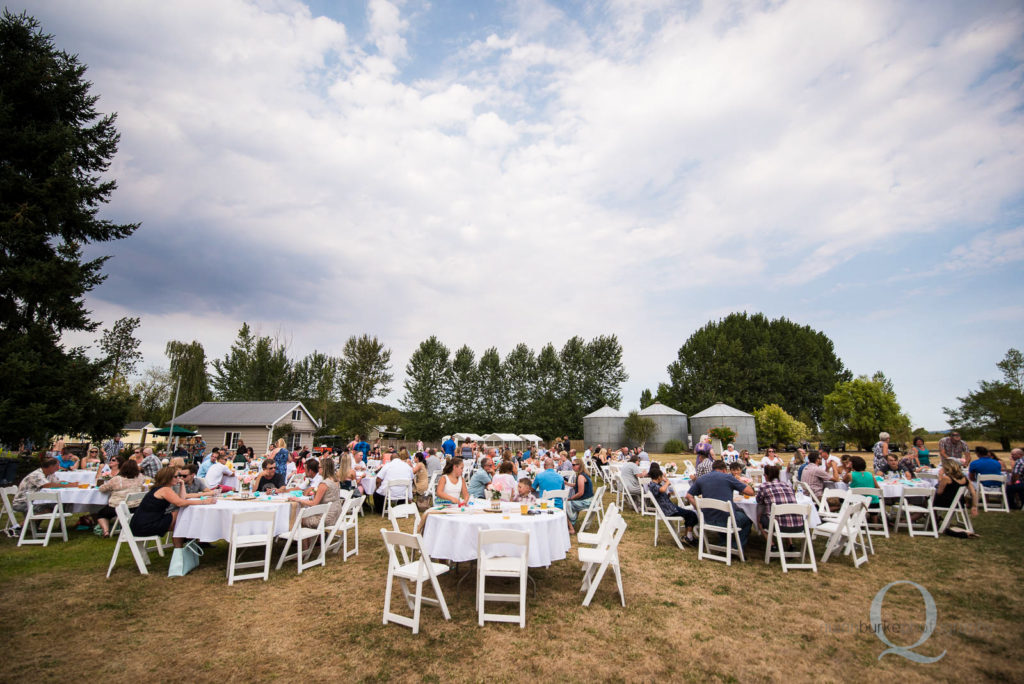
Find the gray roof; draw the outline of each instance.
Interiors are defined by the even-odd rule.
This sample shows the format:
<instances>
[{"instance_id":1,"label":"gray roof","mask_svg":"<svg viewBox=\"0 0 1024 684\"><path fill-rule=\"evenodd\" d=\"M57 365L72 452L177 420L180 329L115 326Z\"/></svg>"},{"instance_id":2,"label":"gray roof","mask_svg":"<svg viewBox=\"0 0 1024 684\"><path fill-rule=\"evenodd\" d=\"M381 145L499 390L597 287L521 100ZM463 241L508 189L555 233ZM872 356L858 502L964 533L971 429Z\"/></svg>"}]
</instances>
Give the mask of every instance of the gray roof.
<instances>
[{"instance_id":1,"label":"gray roof","mask_svg":"<svg viewBox=\"0 0 1024 684\"><path fill-rule=\"evenodd\" d=\"M639 411L639 415L647 416L658 415L664 415L685 416L686 414L655 401L654 403Z\"/></svg>"},{"instance_id":2,"label":"gray roof","mask_svg":"<svg viewBox=\"0 0 1024 684\"><path fill-rule=\"evenodd\" d=\"M134 421L126 424L121 430L140 430L154 424L149 421Z\"/></svg>"},{"instance_id":3,"label":"gray roof","mask_svg":"<svg viewBox=\"0 0 1024 684\"><path fill-rule=\"evenodd\" d=\"M721 402L716 402L715 404L690 417L692 418L721 417L754 417L750 414L746 413Z\"/></svg>"},{"instance_id":4,"label":"gray roof","mask_svg":"<svg viewBox=\"0 0 1024 684\"><path fill-rule=\"evenodd\" d=\"M290 412L297 408L301 408L319 428L318 423L300 401L253 401L223 402L205 402L177 416L174 420L175 424L193 425L230 426L257 425L262 426L273 425L284 418L290 418Z\"/></svg>"},{"instance_id":5,"label":"gray roof","mask_svg":"<svg viewBox=\"0 0 1024 684\"><path fill-rule=\"evenodd\" d=\"M608 418L606 417L624 418L628 415L607 405L606 404L603 408L599 409L588 415L584 416L584 418Z\"/></svg>"}]
</instances>

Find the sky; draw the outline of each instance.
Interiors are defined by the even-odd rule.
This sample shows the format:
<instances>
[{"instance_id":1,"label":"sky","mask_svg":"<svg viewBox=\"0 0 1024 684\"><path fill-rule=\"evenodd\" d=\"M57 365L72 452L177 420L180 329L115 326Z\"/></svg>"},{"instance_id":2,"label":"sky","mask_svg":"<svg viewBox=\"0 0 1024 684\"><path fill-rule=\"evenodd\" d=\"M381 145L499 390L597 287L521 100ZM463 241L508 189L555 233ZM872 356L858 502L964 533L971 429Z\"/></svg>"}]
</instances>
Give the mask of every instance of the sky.
<instances>
[{"instance_id":1,"label":"sky","mask_svg":"<svg viewBox=\"0 0 1024 684\"><path fill-rule=\"evenodd\" d=\"M637 408L641 391L667 380L666 367L693 331L736 310L782 316L823 331L853 374L886 373L915 427L945 428L943 409L996 371L1007 349L1024 347L1024 9L1019 2L732 1L489 2L233 0L35 0L6 6L33 14L61 47L85 62L102 112L116 112L122 143L109 172L120 184L102 216L143 225L131 238L90 248L89 254L110 254L106 281L88 296L87 306L105 327L124 315L140 316L144 365L166 365L162 347L171 339L202 341L210 358L225 355L242 322L288 341L295 358L316 349L337 355L349 335L376 334L392 349L396 379L389 400L398 403L406 361L419 342L435 334L452 349L557 345L574 335L616 334L624 348L623 408ZM96 334L68 338L88 345Z\"/></svg>"}]
</instances>

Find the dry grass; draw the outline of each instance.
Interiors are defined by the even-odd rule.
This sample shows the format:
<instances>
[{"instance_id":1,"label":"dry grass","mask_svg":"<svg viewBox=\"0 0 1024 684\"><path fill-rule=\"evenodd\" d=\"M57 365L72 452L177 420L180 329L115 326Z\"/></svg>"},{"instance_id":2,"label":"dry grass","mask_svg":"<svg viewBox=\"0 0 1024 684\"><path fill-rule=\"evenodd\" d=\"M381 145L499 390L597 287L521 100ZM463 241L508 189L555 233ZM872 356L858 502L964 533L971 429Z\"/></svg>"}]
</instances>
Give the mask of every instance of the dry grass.
<instances>
[{"instance_id":1,"label":"dry grass","mask_svg":"<svg viewBox=\"0 0 1024 684\"><path fill-rule=\"evenodd\" d=\"M538 593L529 597L527 629L501 624L476 625L472 576L457 590L451 572L441 580L454 619L446 623L436 608L424 606L420 635L400 626L381 624L386 558L380 536L381 518L368 515L361 523L361 553L346 563L332 556L326 566L295 575L294 565L273 574L270 581L225 585L226 549L223 543L208 551L197 571L181 579L166 578L167 560L156 559L153 575L140 576L124 555L111 579L103 578L113 544L79 531L68 544L16 549L13 540L0 540L0 595L5 613L0 635L10 652L2 669L4 681L68 681L86 672L94 680L183 679L220 682L286 679L426 680L515 680L830 681L1020 680L1019 657L1024 601L1020 594L1024 514L984 514L976 520L981 540L895 538L875 541L878 554L858 570L845 558L822 567L817 575L794 571L784 576L777 564L763 564L763 543L753 534L747 562L731 566L696 560L695 550L653 545L652 519L627 513L628 528L621 550L627 606L623 608L607 578L589 609L580 607L580 568L573 549L568 560L534 572ZM884 646L872 633L830 634L828 624L868 622L870 600L886 583L904 579L916 581L933 593L938 609L938 630L919 652L947 655L936 664L917 664L893 655L877 660ZM923 622L923 603L915 590L904 585L888 592L885 620ZM981 635L947 633L955 622L982 629ZM917 635L893 636L894 642L907 644Z\"/></svg>"}]
</instances>

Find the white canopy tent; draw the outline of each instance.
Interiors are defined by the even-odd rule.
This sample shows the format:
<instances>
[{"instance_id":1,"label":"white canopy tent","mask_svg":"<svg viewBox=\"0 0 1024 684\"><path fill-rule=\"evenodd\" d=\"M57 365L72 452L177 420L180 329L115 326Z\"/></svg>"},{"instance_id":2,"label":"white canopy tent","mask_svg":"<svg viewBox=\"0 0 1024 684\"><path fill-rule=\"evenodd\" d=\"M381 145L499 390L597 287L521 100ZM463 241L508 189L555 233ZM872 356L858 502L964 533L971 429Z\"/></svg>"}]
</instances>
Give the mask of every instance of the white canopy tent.
<instances>
[{"instance_id":1,"label":"white canopy tent","mask_svg":"<svg viewBox=\"0 0 1024 684\"><path fill-rule=\"evenodd\" d=\"M481 436L474 433L454 433L452 436L454 440L460 443L468 439L475 442L481 442L485 441L485 438Z\"/></svg>"},{"instance_id":2,"label":"white canopy tent","mask_svg":"<svg viewBox=\"0 0 1024 684\"><path fill-rule=\"evenodd\" d=\"M516 444L525 442L519 435L508 433L491 433L483 437L483 442L490 444L496 443L507 444Z\"/></svg>"},{"instance_id":3,"label":"white canopy tent","mask_svg":"<svg viewBox=\"0 0 1024 684\"><path fill-rule=\"evenodd\" d=\"M530 434L524 434L519 436L523 441L534 444L539 444L545 441L542 438L536 435Z\"/></svg>"}]
</instances>

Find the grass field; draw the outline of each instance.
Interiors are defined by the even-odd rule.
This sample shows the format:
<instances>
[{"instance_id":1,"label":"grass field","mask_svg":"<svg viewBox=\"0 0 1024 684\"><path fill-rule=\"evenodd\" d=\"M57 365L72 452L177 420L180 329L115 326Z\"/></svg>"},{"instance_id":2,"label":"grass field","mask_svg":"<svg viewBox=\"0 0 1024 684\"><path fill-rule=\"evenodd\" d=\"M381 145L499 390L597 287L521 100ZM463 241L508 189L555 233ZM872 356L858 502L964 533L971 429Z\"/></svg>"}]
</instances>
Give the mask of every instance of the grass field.
<instances>
[{"instance_id":1,"label":"grass field","mask_svg":"<svg viewBox=\"0 0 1024 684\"><path fill-rule=\"evenodd\" d=\"M696 551L653 542L653 520L629 512L621 553L627 606L620 606L613 581L604 581L589 609L581 607L581 571L574 547L565 561L532 573L538 589L529 597L526 630L506 623L477 627L472 577L457 590L452 572L440 579L453 616L447 623L436 608L424 605L420 634L381 621L387 559L380 536L381 518L368 515L362 520L360 554L344 563L333 555L325 566L296 575L293 564L262 581L226 585L226 544L207 550L199 568L185 578L166 578L168 560L155 558L152 574L142 577L124 553L111 579L104 577L114 542L76 531L68 544L53 543L47 548L15 548L15 540L0 539L0 599L5 610L0 635L8 650L0 677L3 681L138 680L248 681L310 679L434 681L466 680L675 681L1021 681L1019 645L1024 635L1022 581L1024 514L982 514L975 519L980 540L875 538L876 555L858 570L846 557L831 561L816 574L795 570L784 576L778 564L763 564L764 542L753 533L746 562L731 566L696 560ZM938 615L934 634L914 651L932 657L946 653L936 664L919 664L896 655L878 656L886 647L873 633L856 630L869 623L869 607L878 590L899 579L917 582L933 595ZM900 584L884 596L884 621L917 626L887 636L896 645L916 642L925 614L923 598L914 587Z\"/></svg>"}]
</instances>

